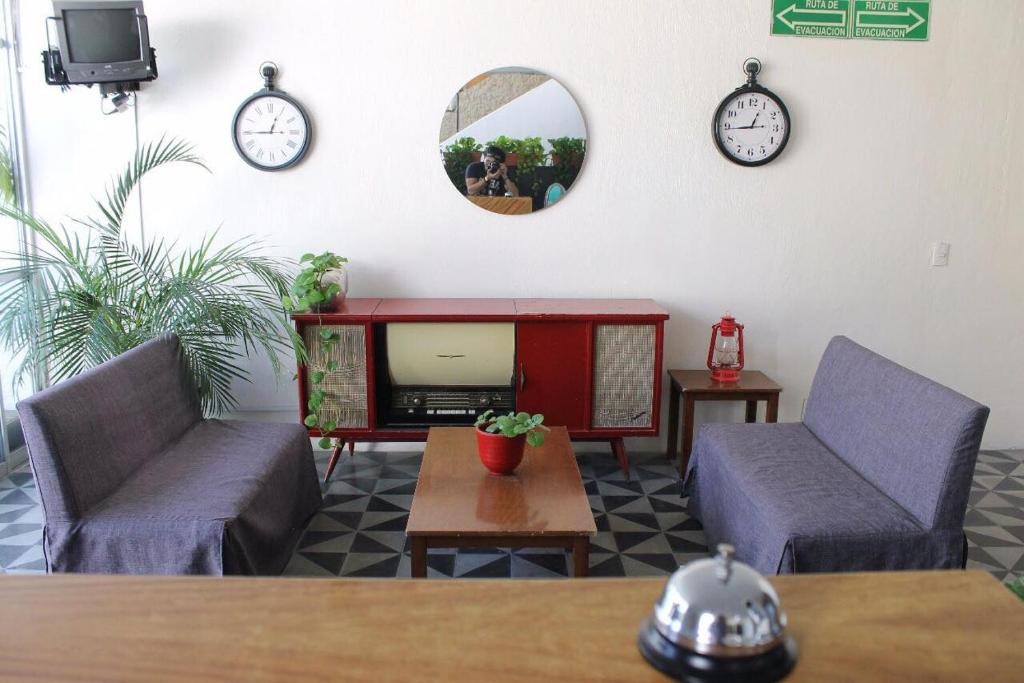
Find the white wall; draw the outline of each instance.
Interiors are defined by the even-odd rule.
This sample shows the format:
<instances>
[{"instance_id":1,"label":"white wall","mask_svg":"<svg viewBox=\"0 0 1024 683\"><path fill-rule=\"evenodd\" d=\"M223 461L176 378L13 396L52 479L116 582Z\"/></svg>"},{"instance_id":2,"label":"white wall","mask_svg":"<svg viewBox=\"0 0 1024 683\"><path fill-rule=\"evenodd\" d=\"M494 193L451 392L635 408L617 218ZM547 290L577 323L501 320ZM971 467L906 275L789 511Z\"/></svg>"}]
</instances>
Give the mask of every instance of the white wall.
<instances>
[{"instance_id":1,"label":"white wall","mask_svg":"<svg viewBox=\"0 0 1024 683\"><path fill-rule=\"evenodd\" d=\"M475 4L453 1L147 0L152 39L159 56L160 80L144 87L139 112L143 140L168 132L195 141L214 173L167 171L144 185L146 229L190 241L219 224L224 236L266 235L282 255L329 249L351 257L352 295L653 297L670 309L665 358L668 367L700 367L705 357L709 324L728 309L747 325L748 366L765 370L785 386L781 418L797 420L818 359L830 336L841 332L993 407L985 444L991 447L1024 446L1022 238L1024 207L1024 86L1012 69L1024 58L1024 5L1016 0L933 0L931 40L915 43L769 37L770 0L573 0ZM437 126L454 90L477 73L507 65L538 67L561 81L577 98L588 124L588 163L570 195L554 209L525 217L506 217L479 210L453 191L437 160ZM38 60L46 1L22 0L24 73L34 206L51 219L80 208L124 160L135 137L131 113L102 118L96 90L64 93L44 85ZM283 174L259 173L241 162L228 133L235 106L260 85L256 66L269 58L282 66L281 86L305 102L315 122L316 144L306 162ZM763 82L785 98L793 117L793 136L781 160L761 169L743 169L722 159L711 141L709 120L719 100L743 80L739 65L750 55L764 61ZM257 362L258 382L239 390L244 407L293 409L293 387L275 386L263 364ZM939 239L953 244L949 268L929 268L930 244ZM500 246L511 238L534 245L513 261ZM506 26L508 41L482 40L484 29ZM738 419L739 409L702 415Z\"/></svg>"}]
</instances>

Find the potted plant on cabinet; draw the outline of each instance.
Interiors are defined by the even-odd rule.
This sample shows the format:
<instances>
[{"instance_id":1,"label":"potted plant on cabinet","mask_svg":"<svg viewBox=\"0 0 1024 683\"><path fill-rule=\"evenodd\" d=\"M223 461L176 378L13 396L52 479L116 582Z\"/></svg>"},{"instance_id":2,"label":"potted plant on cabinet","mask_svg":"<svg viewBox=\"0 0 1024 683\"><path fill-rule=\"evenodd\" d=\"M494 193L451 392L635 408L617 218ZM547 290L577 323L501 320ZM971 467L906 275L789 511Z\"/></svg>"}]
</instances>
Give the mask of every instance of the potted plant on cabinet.
<instances>
[{"instance_id":1,"label":"potted plant on cabinet","mask_svg":"<svg viewBox=\"0 0 1024 683\"><path fill-rule=\"evenodd\" d=\"M522 461L525 445L537 447L544 443L544 436L541 430L550 431L543 424L544 415L538 414L534 415L524 412L511 412L507 415L494 415L494 411L489 410L479 416L475 423L479 457L483 465L494 474L503 475L511 474Z\"/></svg>"},{"instance_id":2,"label":"potted plant on cabinet","mask_svg":"<svg viewBox=\"0 0 1024 683\"><path fill-rule=\"evenodd\" d=\"M334 311L345 297L348 288L347 275L343 265L349 260L327 251L319 255L308 253L301 257L300 263L310 263L296 277L288 295L282 298L282 303L286 311L302 312L307 310L316 313Z\"/></svg>"},{"instance_id":3,"label":"potted plant on cabinet","mask_svg":"<svg viewBox=\"0 0 1024 683\"><path fill-rule=\"evenodd\" d=\"M322 313L336 310L347 293L347 275L343 266L349 260L328 251L318 255L309 252L301 257L300 262L310 264L297 275L288 295L282 298L282 303L286 311ZM338 361L330 359L330 348L340 342L341 336L336 330L321 326L318 355L307 351L306 359L300 359L300 363L306 365L311 385L311 389L307 402L308 413L303 421L307 427L319 429L321 437L318 443L321 448L338 448L340 440L329 436L337 427L337 422L324 415L325 403L328 397L323 384L329 373L337 371L339 367ZM314 361L315 357L325 359L319 364Z\"/></svg>"}]
</instances>

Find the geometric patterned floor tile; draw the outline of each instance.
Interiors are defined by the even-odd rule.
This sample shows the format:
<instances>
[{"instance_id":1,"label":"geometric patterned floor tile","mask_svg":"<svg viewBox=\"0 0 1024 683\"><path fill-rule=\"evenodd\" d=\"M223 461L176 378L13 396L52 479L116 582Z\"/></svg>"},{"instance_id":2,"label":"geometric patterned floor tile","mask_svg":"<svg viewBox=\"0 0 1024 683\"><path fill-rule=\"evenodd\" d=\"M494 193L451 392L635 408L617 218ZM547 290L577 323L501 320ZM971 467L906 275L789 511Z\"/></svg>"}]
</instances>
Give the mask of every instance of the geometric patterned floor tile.
<instances>
[{"instance_id":1,"label":"geometric patterned floor tile","mask_svg":"<svg viewBox=\"0 0 1024 683\"><path fill-rule=\"evenodd\" d=\"M324 505L308 525L284 573L295 576L408 577L412 560L404 532L421 459L420 453L375 451L341 459L324 493ZM611 454L585 453L576 456L598 530L591 544L590 571L591 576L661 576L690 561L708 555L701 524L688 516L676 470L658 454L630 454L632 480L627 482ZM968 567L986 569L1003 581L1024 575L1024 451L1001 452L987 451L979 454L965 522L969 548ZM571 570L571 556L552 548L499 549L480 548L467 550L439 549L428 552L428 576L470 578L514 577L532 578L568 576ZM42 511L30 471L18 471L0 480L0 572L40 572L45 570L41 547ZM317 452L318 469L323 473L328 453Z\"/></svg>"}]
</instances>

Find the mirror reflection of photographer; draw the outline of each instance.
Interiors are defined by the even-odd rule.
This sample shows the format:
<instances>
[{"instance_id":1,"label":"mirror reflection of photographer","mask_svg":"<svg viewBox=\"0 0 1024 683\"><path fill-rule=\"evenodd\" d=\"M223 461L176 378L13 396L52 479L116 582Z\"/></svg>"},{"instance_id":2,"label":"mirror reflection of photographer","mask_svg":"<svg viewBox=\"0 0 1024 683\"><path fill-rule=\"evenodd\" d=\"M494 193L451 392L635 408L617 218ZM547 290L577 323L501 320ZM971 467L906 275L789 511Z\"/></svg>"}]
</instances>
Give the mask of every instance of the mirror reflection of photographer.
<instances>
[{"instance_id":1,"label":"mirror reflection of photographer","mask_svg":"<svg viewBox=\"0 0 1024 683\"><path fill-rule=\"evenodd\" d=\"M474 162L467 166L465 176L467 195L472 196L519 196L519 191L516 185L508 176L508 170L505 164L506 154L501 148L492 145L487 147L483 152L480 161Z\"/></svg>"}]
</instances>

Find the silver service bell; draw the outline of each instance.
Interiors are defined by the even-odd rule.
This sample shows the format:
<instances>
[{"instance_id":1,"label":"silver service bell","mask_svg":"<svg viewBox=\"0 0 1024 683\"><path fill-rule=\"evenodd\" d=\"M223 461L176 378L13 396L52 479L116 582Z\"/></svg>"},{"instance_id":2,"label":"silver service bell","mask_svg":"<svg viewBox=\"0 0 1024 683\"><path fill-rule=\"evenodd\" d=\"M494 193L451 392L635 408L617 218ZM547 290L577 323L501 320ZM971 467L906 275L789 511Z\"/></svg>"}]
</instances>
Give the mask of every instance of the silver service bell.
<instances>
[{"instance_id":1,"label":"silver service bell","mask_svg":"<svg viewBox=\"0 0 1024 683\"><path fill-rule=\"evenodd\" d=\"M796 664L796 646L786 631L786 617L779 607L778 596L770 583L753 568L734 559L735 550L731 545L719 544L715 558L693 561L673 572L652 614L641 627L638 639L640 651L650 664L663 673L683 681L704 683L722 681L767 683L782 680Z\"/></svg>"}]
</instances>

